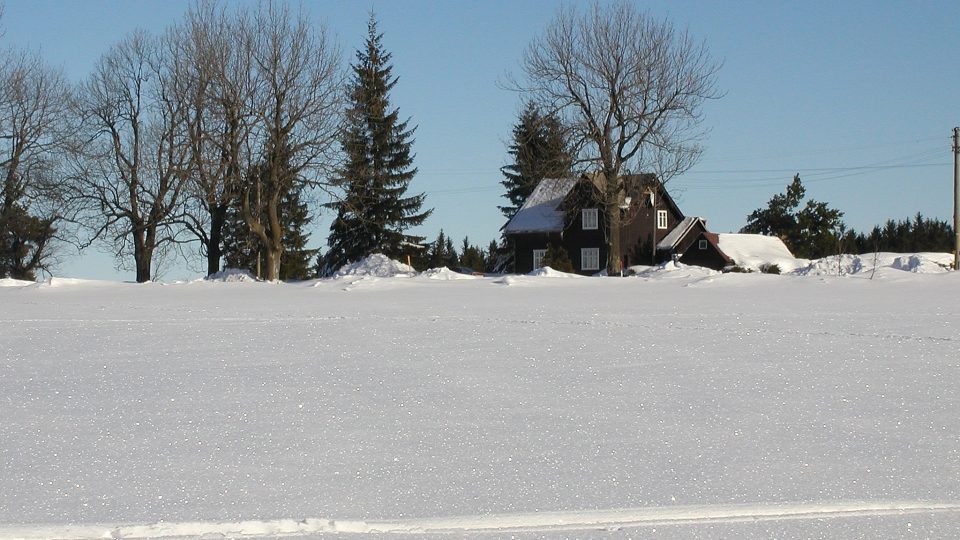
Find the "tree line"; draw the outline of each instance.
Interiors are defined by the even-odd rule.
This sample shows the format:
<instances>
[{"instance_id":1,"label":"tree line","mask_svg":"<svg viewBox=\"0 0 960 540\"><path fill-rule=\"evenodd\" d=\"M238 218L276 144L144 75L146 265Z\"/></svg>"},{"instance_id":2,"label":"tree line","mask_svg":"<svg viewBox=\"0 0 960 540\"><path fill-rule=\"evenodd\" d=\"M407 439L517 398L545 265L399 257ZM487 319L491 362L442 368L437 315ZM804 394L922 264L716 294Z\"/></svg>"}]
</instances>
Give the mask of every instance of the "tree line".
<instances>
[{"instance_id":1,"label":"tree line","mask_svg":"<svg viewBox=\"0 0 960 540\"><path fill-rule=\"evenodd\" d=\"M372 15L365 50L359 51L349 79L341 66L341 54L326 30L280 3L263 3L251 9L205 1L190 8L182 19L158 36L136 30L108 50L81 84L69 85L61 71L50 67L36 54L12 51L0 59L0 142L4 147L2 200L0 206L0 275L30 280L56 263L55 241L66 241L82 249L95 245L112 252L120 266L133 268L138 282L149 281L166 260L193 251L205 259L208 275L225 265L253 269L266 280L311 277L319 264L311 260L316 251L307 249L304 227L313 217L316 193L330 195L338 212L331 235L331 253L340 253L337 237L352 211L366 212L359 220L372 237L362 248L396 254L399 243L418 240L403 233L428 217L423 195L404 195L415 172L409 152L413 131L389 107L387 95L395 83Z\"/></svg>"},{"instance_id":2,"label":"tree line","mask_svg":"<svg viewBox=\"0 0 960 540\"><path fill-rule=\"evenodd\" d=\"M246 7L212 1L195 3L180 20L158 35L135 31L105 52L86 79L75 86L33 53L14 51L0 55L0 140L3 181L0 204L0 275L30 279L57 264L57 243L106 249L145 282L175 257L201 256L209 275L227 266L245 268L268 280L305 278L329 272L376 251L419 265L453 261L452 241L441 237L430 243L409 232L430 217L424 194L406 193L417 172L411 148L416 127L391 104L389 96L397 81L373 15L368 23L366 40L347 70L327 30L282 3L266 2ZM624 178L633 172L654 173L663 184L695 165L702 152L702 103L721 96L715 85L720 66L702 42L627 1L563 7L521 55L520 77L511 77L506 85L523 96L525 106L511 135L510 164L502 168L506 202L500 209L509 219L542 179L592 171L600 176L596 198L602 209L609 274L618 274L621 261L620 229L626 224L618 206L626 193ZM799 256L829 253L841 242L899 245L892 235L938 236L942 223L917 220L860 235L842 227L842 213L813 200L800 207L804 193L798 177L786 192L749 216L745 230L782 236ZM464 242L457 265L509 270L509 247L502 241L485 249ZM322 207L335 214L323 253L309 248L306 227Z\"/></svg>"},{"instance_id":3,"label":"tree line","mask_svg":"<svg viewBox=\"0 0 960 540\"><path fill-rule=\"evenodd\" d=\"M4 204L2 258L6 274L27 277L53 263L49 239L67 239L80 248L98 244L135 269L138 282L151 279L160 263L195 246L211 274L224 264L255 265L266 280L303 273L311 256L294 230L311 217L313 193L333 194L335 216L326 251L314 266L321 273L372 249L410 258L423 255L422 239L405 233L428 217L423 195L406 195L406 187L416 172L409 150L414 130L386 98L396 82L372 20L366 45L358 54L350 78L340 68L339 51L325 30L280 3L263 3L250 9L211 2L195 4L182 20L158 36L136 31L106 52L85 82L74 87L65 83L61 74L36 61L37 93L52 103L26 162L9 160ZM521 60L521 75L507 84L531 103L526 129L563 129L565 154L545 168L506 168L510 204L503 212L515 211L535 176L558 174L572 168L598 170L605 182L599 197L607 214L608 266L614 273L621 261L619 200L624 196L623 176L633 171L654 171L663 182L693 166L701 152L700 104L719 95L714 86L720 63L712 59L704 45L668 22L624 2L562 7L549 25L531 41ZM523 149L510 148L520 161Z\"/></svg>"},{"instance_id":4,"label":"tree line","mask_svg":"<svg viewBox=\"0 0 960 540\"><path fill-rule=\"evenodd\" d=\"M953 250L955 240L952 226L943 220L926 218L918 212L912 219L897 220L889 219L883 226L877 225L868 233L848 229L842 220L843 212L829 207L827 203L805 198L806 192L798 173L783 193L773 195L765 208L757 209L747 217L747 223L740 232L778 236L797 257L812 259L845 253L859 254L882 251L893 252L949 252Z\"/></svg>"}]
</instances>

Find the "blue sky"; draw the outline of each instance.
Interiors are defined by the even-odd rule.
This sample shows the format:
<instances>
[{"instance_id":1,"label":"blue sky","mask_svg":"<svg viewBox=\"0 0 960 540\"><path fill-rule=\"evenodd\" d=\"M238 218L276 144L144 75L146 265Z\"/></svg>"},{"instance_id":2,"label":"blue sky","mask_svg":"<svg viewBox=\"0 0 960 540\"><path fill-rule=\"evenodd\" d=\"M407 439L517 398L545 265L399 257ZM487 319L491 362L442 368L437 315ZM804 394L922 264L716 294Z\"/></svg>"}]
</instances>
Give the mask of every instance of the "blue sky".
<instances>
[{"instance_id":1,"label":"blue sky","mask_svg":"<svg viewBox=\"0 0 960 540\"><path fill-rule=\"evenodd\" d=\"M688 30L724 62L717 81L725 96L705 104L704 126L710 130L702 162L668 186L686 214L703 216L715 232L735 231L744 225L746 214L763 205L799 172L809 195L843 211L848 226L861 231L890 218L903 218L917 214L952 220L952 177L951 128L960 124L960 78L955 49L960 2L861 2L649 1L639 6ZM435 214L417 232L432 239L441 227L458 242L465 236L485 247L504 222L496 206L503 203L499 168L507 163L510 132L523 98L497 84L514 72L525 47L552 20L560 1L347 1L303 2L310 16L333 31L348 59L363 41L369 10L375 10L400 81L391 96L395 106L417 126L415 148L419 172L410 190L424 193ZM128 2L123 1L8 1L2 22L5 44L40 50L49 63L62 67L75 82L85 77L98 57L128 32L138 27L158 32L181 16L189 3L177 0ZM65 258L58 275L87 278L132 279L132 272L116 272L112 258L93 250ZM311 243L324 244L330 218L320 215ZM200 275L180 263L164 277L170 279Z\"/></svg>"}]
</instances>

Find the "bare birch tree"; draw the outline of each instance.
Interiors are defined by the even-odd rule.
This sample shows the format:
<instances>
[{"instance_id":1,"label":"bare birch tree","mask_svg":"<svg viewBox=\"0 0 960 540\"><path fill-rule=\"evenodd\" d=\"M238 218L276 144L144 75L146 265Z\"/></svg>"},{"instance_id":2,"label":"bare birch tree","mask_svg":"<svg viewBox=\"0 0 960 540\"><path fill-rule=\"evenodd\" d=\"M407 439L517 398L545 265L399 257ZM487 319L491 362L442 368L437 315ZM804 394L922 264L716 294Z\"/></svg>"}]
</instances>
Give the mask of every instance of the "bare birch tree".
<instances>
[{"instance_id":1,"label":"bare birch tree","mask_svg":"<svg viewBox=\"0 0 960 540\"><path fill-rule=\"evenodd\" d=\"M184 105L175 92L174 75L157 39L142 32L135 32L115 46L101 58L90 77L79 89L77 101L81 139L74 148L73 171L64 187L70 202L76 210L75 221L89 232L88 242L100 241L106 244L125 268L132 257L137 283L151 280L155 253L172 245L176 240L175 222L179 220L189 154Z\"/></svg>"},{"instance_id":2,"label":"bare birch tree","mask_svg":"<svg viewBox=\"0 0 960 540\"><path fill-rule=\"evenodd\" d=\"M243 216L252 233L259 241L266 266L261 277L270 280L278 279L284 244L279 205L281 196L295 184L323 187L335 167L344 87L340 53L323 28L315 29L303 14L294 15L287 7L268 4L259 8L254 17L253 59L258 79L258 93L254 108L259 113L257 130L260 163L251 173L241 192ZM261 215L266 215L266 223L261 221Z\"/></svg>"},{"instance_id":3,"label":"bare birch tree","mask_svg":"<svg viewBox=\"0 0 960 540\"><path fill-rule=\"evenodd\" d=\"M619 235L622 224L620 206L625 190L623 175L629 170L657 174L662 183L689 169L701 156L701 106L705 99L720 97L714 83L720 64L712 59L704 44L695 42L686 31L677 31L669 22L657 19L625 2L608 5L594 4L582 14L572 7L564 7L543 33L529 44L521 62L526 81L515 86L547 111L555 111L574 132L574 145L580 149L579 160L601 174L604 180L601 197L607 219L608 273L620 272L622 252Z\"/></svg>"}]
</instances>

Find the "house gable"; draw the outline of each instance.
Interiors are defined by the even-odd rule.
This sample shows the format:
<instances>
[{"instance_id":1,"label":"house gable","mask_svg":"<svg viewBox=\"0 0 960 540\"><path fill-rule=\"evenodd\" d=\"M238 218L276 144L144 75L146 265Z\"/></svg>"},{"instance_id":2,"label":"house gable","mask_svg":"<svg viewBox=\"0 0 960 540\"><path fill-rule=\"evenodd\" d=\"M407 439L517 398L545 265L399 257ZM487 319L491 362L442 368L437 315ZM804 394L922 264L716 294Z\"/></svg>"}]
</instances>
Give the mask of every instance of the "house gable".
<instances>
[{"instance_id":1,"label":"house gable","mask_svg":"<svg viewBox=\"0 0 960 540\"><path fill-rule=\"evenodd\" d=\"M727 267L734 265L733 259L723 252L720 248L717 234L703 231L692 237L693 241L689 243L686 249L682 251L678 251L679 257L679 262L690 265L701 266L717 270L722 270Z\"/></svg>"}]
</instances>

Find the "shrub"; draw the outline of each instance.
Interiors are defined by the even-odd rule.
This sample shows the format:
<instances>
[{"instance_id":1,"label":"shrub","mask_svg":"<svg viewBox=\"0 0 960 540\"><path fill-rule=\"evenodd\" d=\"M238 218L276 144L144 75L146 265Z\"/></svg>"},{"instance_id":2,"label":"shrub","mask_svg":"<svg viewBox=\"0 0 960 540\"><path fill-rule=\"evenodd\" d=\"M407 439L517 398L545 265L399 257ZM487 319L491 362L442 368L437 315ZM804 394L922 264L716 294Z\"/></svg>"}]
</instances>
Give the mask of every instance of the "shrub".
<instances>
[{"instance_id":1,"label":"shrub","mask_svg":"<svg viewBox=\"0 0 960 540\"><path fill-rule=\"evenodd\" d=\"M552 244L548 244L546 253L545 253L543 261L543 266L548 266L554 269L562 272L573 273L574 269L568 254L562 246L555 246Z\"/></svg>"},{"instance_id":2,"label":"shrub","mask_svg":"<svg viewBox=\"0 0 960 540\"><path fill-rule=\"evenodd\" d=\"M767 274L781 274L781 268L776 264L765 264L760 267L760 272Z\"/></svg>"}]
</instances>

